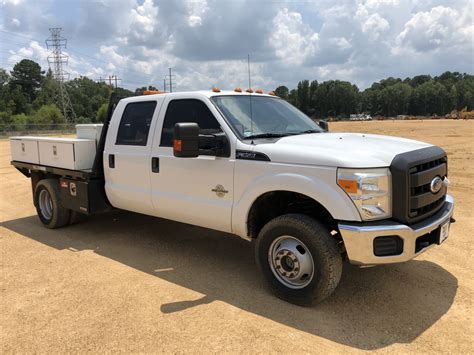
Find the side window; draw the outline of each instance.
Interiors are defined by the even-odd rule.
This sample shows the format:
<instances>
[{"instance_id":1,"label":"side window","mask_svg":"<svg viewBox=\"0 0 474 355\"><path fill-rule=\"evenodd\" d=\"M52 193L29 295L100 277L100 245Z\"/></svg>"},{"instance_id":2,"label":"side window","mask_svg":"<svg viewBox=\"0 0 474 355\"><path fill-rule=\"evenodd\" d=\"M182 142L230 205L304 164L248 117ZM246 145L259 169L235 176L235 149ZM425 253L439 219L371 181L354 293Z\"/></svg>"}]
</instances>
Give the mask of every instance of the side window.
<instances>
[{"instance_id":1,"label":"side window","mask_svg":"<svg viewBox=\"0 0 474 355\"><path fill-rule=\"evenodd\" d=\"M145 102L128 103L123 113L119 127L116 141L116 145L125 145L146 146L150 127L153 115L157 104L156 101L149 101Z\"/></svg>"},{"instance_id":2,"label":"side window","mask_svg":"<svg viewBox=\"0 0 474 355\"><path fill-rule=\"evenodd\" d=\"M169 102L164 120L160 145L166 147L173 147L173 132L175 124L179 122L193 122L198 123L202 133L206 133L210 134L220 132L222 131L220 125L214 116L205 104L204 102L196 99L179 99Z\"/></svg>"}]
</instances>

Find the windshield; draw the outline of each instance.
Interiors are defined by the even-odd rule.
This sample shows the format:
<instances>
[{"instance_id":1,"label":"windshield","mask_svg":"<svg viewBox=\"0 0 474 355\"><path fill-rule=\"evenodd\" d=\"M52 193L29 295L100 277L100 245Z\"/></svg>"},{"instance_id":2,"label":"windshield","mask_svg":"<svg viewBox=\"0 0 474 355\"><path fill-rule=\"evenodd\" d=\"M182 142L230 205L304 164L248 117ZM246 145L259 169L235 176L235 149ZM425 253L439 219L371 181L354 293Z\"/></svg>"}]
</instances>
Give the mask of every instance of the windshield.
<instances>
[{"instance_id":1,"label":"windshield","mask_svg":"<svg viewBox=\"0 0 474 355\"><path fill-rule=\"evenodd\" d=\"M242 139L282 137L285 136L306 133L318 133L323 131L316 123L300 111L282 99L263 96L263 97L244 95L231 95L227 96L216 96L211 99Z\"/></svg>"}]
</instances>

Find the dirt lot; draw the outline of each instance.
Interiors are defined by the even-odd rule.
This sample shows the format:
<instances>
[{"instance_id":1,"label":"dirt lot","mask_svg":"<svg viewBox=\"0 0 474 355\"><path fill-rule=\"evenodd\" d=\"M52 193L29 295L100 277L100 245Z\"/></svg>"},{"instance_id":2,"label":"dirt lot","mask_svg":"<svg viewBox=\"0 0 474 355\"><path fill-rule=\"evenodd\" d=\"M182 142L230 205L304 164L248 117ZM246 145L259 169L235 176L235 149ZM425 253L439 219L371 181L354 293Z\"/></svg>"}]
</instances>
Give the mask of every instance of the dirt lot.
<instances>
[{"instance_id":1,"label":"dirt lot","mask_svg":"<svg viewBox=\"0 0 474 355\"><path fill-rule=\"evenodd\" d=\"M433 249L416 260L404 264L363 269L347 265L340 285L331 298L315 308L300 308L276 299L264 288L254 265L251 244L237 238L198 228L130 213L120 212L94 217L83 223L59 230L47 230L41 226L32 204L29 181L9 165L9 146L7 141L0 141L0 159L1 319L0 338L3 352L103 352L107 351L146 352L340 352L374 350L381 352L429 352L472 353L474 346L473 302L474 298L473 235L473 166L474 122L411 121L407 122L361 122L330 124L333 131L366 131L419 139L442 146L449 153L450 191L457 199L456 220L448 239L442 247Z\"/></svg>"}]
</instances>

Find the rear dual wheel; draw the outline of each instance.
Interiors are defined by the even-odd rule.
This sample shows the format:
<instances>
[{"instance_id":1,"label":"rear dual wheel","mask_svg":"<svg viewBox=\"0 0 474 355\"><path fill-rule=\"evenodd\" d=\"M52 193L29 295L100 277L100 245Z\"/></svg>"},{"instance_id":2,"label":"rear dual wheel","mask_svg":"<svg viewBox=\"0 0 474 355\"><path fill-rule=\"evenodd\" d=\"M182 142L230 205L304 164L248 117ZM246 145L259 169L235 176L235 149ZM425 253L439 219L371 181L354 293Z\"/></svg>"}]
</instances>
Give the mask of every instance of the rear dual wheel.
<instances>
[{"instance_id":1,"label":"rear dual wheel","mask_svg":"<svg viewBox=\"0 0 474 355\"><path fill-rule=\"evenodd\" d=\"M42 223L48 228L53 229L62 227L69 224L71 220L71 210L64 208L61 202L59 188L59 181L56 179L45 179L38 182L35 189L34 200L38 216Z\"/></svg>"}]
</instances>

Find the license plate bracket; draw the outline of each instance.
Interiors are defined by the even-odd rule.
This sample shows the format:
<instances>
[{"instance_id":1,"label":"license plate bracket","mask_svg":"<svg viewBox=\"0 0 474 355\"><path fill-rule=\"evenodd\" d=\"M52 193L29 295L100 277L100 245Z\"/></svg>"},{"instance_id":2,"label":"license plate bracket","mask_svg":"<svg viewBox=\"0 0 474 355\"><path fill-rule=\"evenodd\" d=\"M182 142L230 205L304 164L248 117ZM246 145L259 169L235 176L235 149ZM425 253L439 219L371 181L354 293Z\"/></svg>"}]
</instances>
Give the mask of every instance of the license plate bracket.
<instances>
[{"instance_id":1,"label":"license plate bracket","mask_svg":"<svg viewBox=\"0 0 474 355\"><path fill-rule=\"evenodd\" d=\"M439 234L439 239L438 243L439 245L441 244L448 238L449 234L450 221L449 220L440 225Z\"/></svg>"}]
</instances>

